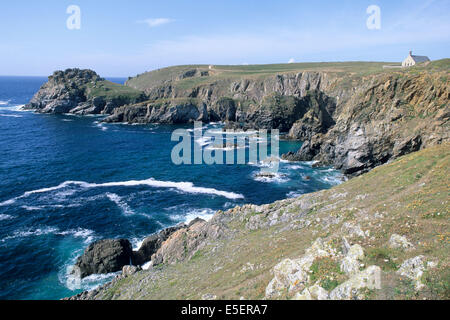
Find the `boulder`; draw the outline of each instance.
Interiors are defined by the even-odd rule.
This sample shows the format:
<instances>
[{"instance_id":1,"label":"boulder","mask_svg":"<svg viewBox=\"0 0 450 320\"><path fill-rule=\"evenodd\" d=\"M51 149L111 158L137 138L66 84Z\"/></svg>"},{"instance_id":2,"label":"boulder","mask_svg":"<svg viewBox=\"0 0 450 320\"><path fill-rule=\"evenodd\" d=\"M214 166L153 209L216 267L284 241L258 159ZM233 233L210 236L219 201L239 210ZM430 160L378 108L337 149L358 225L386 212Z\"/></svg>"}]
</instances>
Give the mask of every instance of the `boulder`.
<instances>
[{"instance_id":1,"label":"boulder","mask_svg":"<svg viewBox=\"0 0 450 320\"><path fill-rule=\"evenodd\" d=\"M138 266L128 265L127 265L123 267L122 271L122 275L126 277L134 274L142 270L142 268Z\"/></svg>"},{"instance_id":2,"label":"boulder","mask_svg":"<svg viewBox=\"0 0 450 320\"><path fill-rule=\"evenodd\" d=\"M329 293L323 288L318 285L314 285L314 286L307 288L304 289L302 293L298 292L293 298L293 300L328 300L329 296Z\"/></svg>"},{"instance_id":3,"label":"boulder","mask_svg":"<svg viewBox=\"0 0 450 320\"><path fill-rule=\"evenodd\" d=\"M359 272L360 266L360 262L364 257L364 253L363 248L358 244L354 244L356 245L351 246L346 255L342 261L340 267L341 271L346 273L350 275Z\"/></svg>"},{"instance_id":4,"label":"boulder","mask_svg":"<svg viewBox=\"0 0 450 320\"><path fill-rule=\"evenodd\" d=\"M406 237L398 235L399 234L392 234L392 236L391 236L388 244L390 248L395 249L403 249L407 250L414 249L414 245L408 241Z\"/></svg>"},{"instance_id":5,"label":"boulder","mask_svg":"<svg viewBox=\"0 0 450 320\"><path fill-rule=\"evenodd\" d=\"M83 255L78 258L73 270L74 274L82 278L86 277L93 274L102 274L120 271L126 265L130 265L132 257L132 247L130 242L125 239L107 239L105 240L101 240L91 244L84 252Z\"/></svg>"},{"instance_id":6,"label":"boulder","mask_svg":"<svg viewBox=\"0 0 450 320\"><path fill-rule=\"evenodd\" d=\"M285 259L275 266L273 270L274 274L274 277L268 285L265 292L266 298L273 298L281 295L282 292L292 292L303 290L309 279L309 271L311 266L316 258L333 256L336 254L336 250L332 248L319 237L306 252L301 258L295 259Z\"/></svg>"},{"instance_id":7,"label":"boulder","mask_svg":"<svg viewBox=\"0 0 450 320\"><path fill-rule=\"evenodd\" d=\"M381 268L377 266L371 266L366 269L355 274L348 280L341 284L330 292L330 296L329 296L331 300L360 300L364 299L364 289L374 290L377 289L381 289Z\"/></svg>"},{"instance_id":8,"label":"boulder","mask_svg":"<svg viewBox=\"0 0 450 320\"><path fill-rule=\"evenodd\" d=\"M422 254L413 258L405 260L402 264L397 272L401 275L406 277L415 282L415 286L416 292L420 290L425 286L422 282L422 277L424 272L426 268L425 261L424 263L425 258Z\"/></svg>"}]
</instances>

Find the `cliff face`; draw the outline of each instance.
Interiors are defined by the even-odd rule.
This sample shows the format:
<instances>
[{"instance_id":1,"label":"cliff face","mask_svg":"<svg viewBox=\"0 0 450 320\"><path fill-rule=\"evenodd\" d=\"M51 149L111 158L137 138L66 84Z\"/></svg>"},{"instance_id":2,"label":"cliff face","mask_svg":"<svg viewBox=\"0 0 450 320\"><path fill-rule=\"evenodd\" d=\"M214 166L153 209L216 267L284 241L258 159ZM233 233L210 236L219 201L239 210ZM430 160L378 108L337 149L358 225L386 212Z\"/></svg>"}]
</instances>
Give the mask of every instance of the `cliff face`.
<instances>
[{"instance_id":1,"label":"cliff face","mask_svg":"<svg viewBox=\"0 0 450 320\"><path fill-rule=\"evenodd\" d=\"M138 87L145 91L150 100L145 103L124 106L116 110L105 122L154 123L187 123L197 120L206 122L213 121L221 121L228 122L229 126L273 129L279 129L286 132L290 130L295 121L302 118L311 108L319 109L324 104L334 105L333 99L327 97L323 91L330 85L331 79L325 74L314 72L305 72L296 74L274 75L257 79L235 79L231 78L217 79L209 83L191 86L179 85L180 80L169 80L161 85L159 81L157 86L148 88ZM312 99L321 100L320 106L311 102ZM333 111L335 107L329 107L329 111ZM331 118L327 111L327 119ZM198 70L195 74L202 74Z\"/></svg>"},{"instance_id":2,"label":"cliff face","mask_svg":"<svg viewBox=\"0 0 450 320\"><path fill-rule=\"evenodd\" d=\"M110 113L119 106L130 103L134 103L145 100L145 95L140 91L107 81L91 70L68 69L64 71L56 71L40 89L25 108L43 113L70 113L83 115L90 114Z\"/></svg>"},{"instance_id":3,"label":"cliff face","mask_svg":"<svg viewBox=\"0 0 450 320\"><path fill-rule=\"evenodd\" d=\"M297 160L316 160L323 164L332 165L348 174L358 174L405 154L416 151L428 146L442 143L449 140L449 118L450 112L449 103L450 95L448 79L448 72L430 74L423 72L417 74L401 73L381 75L364 80L364 84L360 86L348 100L338 106L334 119L336 123L327 132L314 135L307 139L299 152L290 158Z\"/></svg>"},{"instance_id":4,"label":"cliff face","mask_svg":"<svg viewBox=\"0 0 450 320\"><path fill-rule=\"evenodd\" d=\"M86 114L93 113L111 114L104 122L153 123L189 123L195 121L224 121L228 128L261 129L279 129L290 138L305 141L299 152L283 155L284 159L298 161L318 161L318 165L331 165L350 175L358 175L407 153L419 150L424 147L449 141L449 81L450 60L446 59L410 69L385 71L379 66L368 63L328 64L318 64L307 68L302 65L296 67L284 66L218 67L192 66L168 68L144 74L128 80L125 87L102 80L94 71L73 69L56 72L35 96L27 107L41 112Z\"/></svg>"},{"instance_id":5,"label":"cliff face","mask_svg":"<svg viewBox=\"0 0 450 320\"><path fill-rule=\"evenodd\" d=\"M448 140L449 98L448 76L450 64L448 60L438 61L439 69L430 65L406 70L368 73L336 70L324 71L310 71L264 75L214 75L214 68L206 76L199 70L188 72L182 69L183 78L172 75L164 81L151 73L129 80L127 84L145 91L150 100L141 104L124 106L116 110L107 122L171 123L190 122L196 120L207 121L225 121L230 128L277 129L287 132L289 138L303 140L304 144L299 152L282 156L287 160L318 161L318 165L332 165L350 175L360 174L400 156L427 146L441 143Z\"/></svg>"}]
</instances>

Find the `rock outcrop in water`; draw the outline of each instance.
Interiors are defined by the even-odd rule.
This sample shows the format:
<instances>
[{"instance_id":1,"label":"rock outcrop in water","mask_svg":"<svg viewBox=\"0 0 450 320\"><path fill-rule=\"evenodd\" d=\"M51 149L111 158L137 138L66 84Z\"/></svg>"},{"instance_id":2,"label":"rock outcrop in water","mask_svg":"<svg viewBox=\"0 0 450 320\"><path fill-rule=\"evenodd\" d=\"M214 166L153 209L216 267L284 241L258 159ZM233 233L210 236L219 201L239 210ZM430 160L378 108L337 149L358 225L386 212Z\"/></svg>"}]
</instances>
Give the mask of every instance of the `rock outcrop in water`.
<instances>
[{"instance_id":1,"label":"rock outcrop in water","mask_svg":"<svg viewBox=\"0 0 450 320\"><path fill-rule=\"evenodd\" d=\"M101 240L91 244L78 259L73 269L73 274L82 278L86 277L93 274L102 274L120 271L125 266L131 264L132 258L132 247L130 242L125 239L115 239L117 240L108 239L106 240Z\"/></svg>"},{"instance_id":2,"label":"rock outcrop in water","mask_svg":"<svg viewBox=\"0 0 450 320\"><path fill-rule=\"evenodd\" d=\"M146 99L145 95L140 91L107 81L91 70L69 69L63 71L56 71L40 89L25 107L27 109L34 110L41 113L53 113L57 114L68 113L83 115L88 114L108 114L112 113L114 109L122 105L139 102Z\"/></svg>"},{"instance_id":3,"label":"rock outcrop in water","mask_svg":"<svg viewBox=\"0 0 450 320\"><path fill-rule=\"evenodd\" d=\"M176 226L166 228L159 232L151 235L145 239L137 251L132 250L129 240L121 239L116 240L112 239L101 240L91 244L77 260L72 273L82 278L94 274L102 274L120 271L125 266L129 266L127 270L134 266L141 266L151 261L153 265L172 262L178 259L183 259L187 248L191 251L196 249L202 242L205 238L210 237L214 239L218 238L221 234L222 230L218 224L209 225L203 219L197 218L187 224L180 224Z\"/></svg>"}]
</instances>

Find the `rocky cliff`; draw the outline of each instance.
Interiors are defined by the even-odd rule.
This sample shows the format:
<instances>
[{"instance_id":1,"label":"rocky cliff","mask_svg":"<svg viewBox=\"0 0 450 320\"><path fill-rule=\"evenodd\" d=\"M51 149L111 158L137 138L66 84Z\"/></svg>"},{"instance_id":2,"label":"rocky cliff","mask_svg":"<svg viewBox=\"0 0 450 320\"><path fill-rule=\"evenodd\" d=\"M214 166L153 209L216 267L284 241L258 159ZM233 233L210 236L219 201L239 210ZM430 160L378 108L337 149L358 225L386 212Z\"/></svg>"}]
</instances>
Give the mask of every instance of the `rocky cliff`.
<instances>
[{"instance_id":1,"label":"rocky cliff","mask_svg":"<svg viewBox=\"0 0 450 320\"><path fill-rule=\"evenodd\" d=\"M449 140L449 119L450 111L449 104L450 94L448 78L448 71L444 72L430 73L425 71L416 73L403 72L390 74L383 74L363 79L364 85L359 86L348 100L339 105L334 117L335 124L324 132L318 132L307 139L297 154L286 156L287 159L308 161L317 160L321 164L332 165L349 175L362 173L405 154L416 151L428 146L442 143Z\"/></svg>"},{"instance_id":2,"label":"rocky cliff","mask_svg":"<svg viewBox=\"0 0 450 320\"><path fill-rule=\"evenodd\" d=\"M69 69L63 71L57 71L48 78L48 82L44 84L31 100L24 108L43 113L68 113L84 115L87 114L110 114L116 108L122 105L139 102L146 99L145 94L141 91L107 81L91 70Z\"/></svg>"},{"instance_id":3,"label":"rocky cliff","mask_svg":"<svg viewBox=\"0 0 450 320\"><path fill-rule=\"evenodd\" d=\"M151 258L152 266L147 270L126 266L116 279L100 288L75 296L70 299L303 299L307 300L404 299L448 299L450 295L448 280L449 268L448 170L450 163L450 145L447 143L422 150L402 157L331 189L260 206L248 205L218 212L207 222L198 220L165 236Z\"/></svg>"},{"instance_id":4,"label":"rocky cliff","mask_svg":"<svg viewBox=\"0 0 450 320\"><path fill-rule=\"evenodd\" d=\"M347 64L326 68L318 66L299 72L286 71L274 74L263 69L258 73L238 73L227 70L211 68L207 72L199 66L195 69L181 68L147 73L128 80L127 85L145 91L149 98L148 102L124 106L115 110L114 114L107 118L105 122L172 123L185 123L197 120L206 121L225 121L228 127L278 129L288 133L288 138L304 140L303 148L296 153L284 155L284 159L296 161L318 161L318 165L332 165L349 175L358 175L407 153L419 150L424 147L441 143L449 140L449 81L450 59L410 69L395 70L371 69L369 64Z\"/></svg>"},{"instance_id":5,"label":"rocky cliff","mask_svg":"<svg viewBox=\"0 0 450 320\"><path fill-rule=\"evenodd\" d=\"M399 70L383 70L380 65L372 63L299 64L295 65L241 66L185 66L168 68L146 73L129 79L125 86L106 81L90 70L69 69L55 72L43 86L26 107L44 113L111 114L104 122L151 123L175 124L180 123L222 121L230 128L259 129L279 129L290 138L305 141L299 152L283 155L284 159L296 161L317 161L319 165L331 165L349 175L358 175L404 154L447 141L449 137L449 81L450 60L446 59L417 67Z\"/></svg>"}]
</instances>

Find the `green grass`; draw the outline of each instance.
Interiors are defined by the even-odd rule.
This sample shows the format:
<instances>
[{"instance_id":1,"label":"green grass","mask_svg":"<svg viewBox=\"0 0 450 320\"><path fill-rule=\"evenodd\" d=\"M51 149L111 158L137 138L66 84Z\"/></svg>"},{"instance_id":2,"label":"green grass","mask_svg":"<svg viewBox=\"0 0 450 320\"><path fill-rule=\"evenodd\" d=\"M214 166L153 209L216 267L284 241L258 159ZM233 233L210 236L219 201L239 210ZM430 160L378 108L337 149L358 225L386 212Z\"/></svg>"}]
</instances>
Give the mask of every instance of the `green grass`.
<instances>
[{"instance_id":1,"label":"green grass","mask_svg":"<svg viewBox=\"0 0 450 320\"><path fill-rule=\"evenodd\" d=\"M393 64L393 62L326 62L279 64L253 65L213 65L210 70L208 65L186 65L169 67L147 72L141 74L129 79L126 84L127 85L134 88L147 91L170 82L177 88L181 90L189 90L198 86L216 84L219 82L228 85L228 82L245 79L263 79L267 77L280 74L306 72L324 72L331 73L342 80L340 85L349 87L354 86L355 81L361 81L361 78L369 75L381 73L395 73L400 76L406 74L415 74L424 71L448 71L450 68L450 59L443 59L426 64L404 69L383 69L383 66ZM181 75L192 70L197 70L209 74L205 76L196 75L192 77L181 79Z\"/></svg>"},{"instance_id":2,"label":"green grass","mask_svg":"<svg viewBox=\"0 0 450 320\"><path fill-rule=\"evenodd\" d=\"M126 98L137 101L143 94L143 92L139 90L126 86L115 83L105 80L103 81L99 81L94 84L90 83L86 85L87 93L87 98L99 97L103 97L107 100L111 100L117 98Z\"/></svg>"},{"instance_id":3,"label":"green grass","mask_svg":"<svg viewBox=\"0 0 450 320\"><path fill-rule=\"evenodd\" d=\"M311 284L317 283L326 290L330 291L337 287L340 283L344 282L347 278L342 271L341 272L339 263L335 260L331 258L327 257L317 258L313 263L310 268L311 273L310 276L310 280Z\"/></svg>"},{"instance_id":4,"label":"green grass","mask_svg":"<svg viewBox=\"0 0 450 320\"><path fill-rule=\"evenodd\" d=\"M304 71L333 72L341 75L352 74L365 75L377 72L385 72L382 67L389 62L319 62L317 63L272 64L262 65L213 65L211 70L208 65L187 65L170 67L144 73L128 80L126 85L142 90L148 90L164 84L168 81L172 81L179 89L187 89L202 85L211 84L217 81L232 80L247 78L262 78L276 74L306 72ZM209 72L209 76L200 76L182 79L180 81L179 76L187 71L196 69L205 72Z\"/></svg>"}]
</instances>

